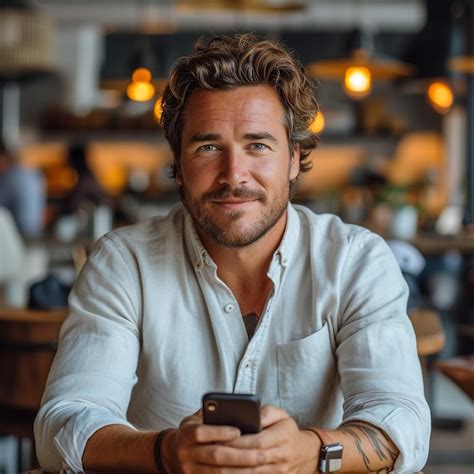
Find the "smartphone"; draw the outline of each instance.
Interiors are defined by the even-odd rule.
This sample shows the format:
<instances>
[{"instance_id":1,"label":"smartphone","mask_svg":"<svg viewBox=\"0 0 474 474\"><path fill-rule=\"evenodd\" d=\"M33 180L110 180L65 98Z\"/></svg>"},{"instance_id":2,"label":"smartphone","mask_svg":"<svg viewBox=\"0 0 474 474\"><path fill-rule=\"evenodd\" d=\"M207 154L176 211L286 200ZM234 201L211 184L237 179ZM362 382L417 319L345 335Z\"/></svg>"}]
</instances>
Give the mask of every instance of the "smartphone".
<instances>
[{"instance_id":1,"label":"smartphone","mask_svg":"<svg viewBox=\"0 0 474 474\"><path fill-rule=\"evenodd\" d=\"M233 426L239 428L242 434L253 434L261 431L260 412L260 400L256 395L250 394L240 394L212 392L204 395L202 400L203 408L203 419L205 424Z\"/></svg>"}]
</instances>

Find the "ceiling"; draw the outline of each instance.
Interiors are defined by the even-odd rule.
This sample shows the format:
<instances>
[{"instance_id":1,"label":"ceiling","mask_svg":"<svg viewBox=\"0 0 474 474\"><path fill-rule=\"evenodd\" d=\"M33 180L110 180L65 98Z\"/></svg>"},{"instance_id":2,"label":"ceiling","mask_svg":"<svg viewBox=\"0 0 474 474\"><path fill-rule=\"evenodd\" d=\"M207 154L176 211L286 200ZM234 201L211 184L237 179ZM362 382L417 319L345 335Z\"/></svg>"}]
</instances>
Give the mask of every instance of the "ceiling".
<instances>
[{"instance_id":1,"label":"ceiling","mask_svg":"<svg viewBox=\"0 0 474 474\"><path fill-rule=\"evenodd\" d=\"M423 0L252 0L87 0L33 0L34 4L56 20L58 24L85 23L98 23L111 30L139 30L152 32L200 29L226 30L233 29L295 29L326 30L349 29L357 25L387 31L400 31L411 32L419 30L425 22L425 9Z\"/></svg>"}]
</instances>

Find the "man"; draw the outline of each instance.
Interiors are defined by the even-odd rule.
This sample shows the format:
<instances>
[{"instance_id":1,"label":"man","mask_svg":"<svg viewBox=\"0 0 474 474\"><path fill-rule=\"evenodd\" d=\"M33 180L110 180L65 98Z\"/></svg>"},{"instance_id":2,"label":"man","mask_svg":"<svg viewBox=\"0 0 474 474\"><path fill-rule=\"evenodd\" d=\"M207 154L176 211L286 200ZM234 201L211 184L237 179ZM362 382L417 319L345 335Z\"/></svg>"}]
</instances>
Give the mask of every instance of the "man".
<instances>
[{"instance_id":1,"label":"man","mask_svg":"<svg viewBox=\"0 0 474 474\"><path fill-rule=\"evenodd\" d=\"M39 173L33 170L23 167L18 164L13 156L1 142L0 145L0 206L8 209L12 215L22 235L27 238L35 238L40 236L43 230L43 212L45 204L45 194L42 179Z\"/></svg>"},{"instance_id":2,"label":"man","mask_svg":"<svg viewBox=\"0 0 474 474\"><path fill-rule=\"evenodd\" d=\"M325 446L337 443L335 456L343 459L340 471L412 472L422 467L428 454L429 412L425 403L413 332L406 314L407 289L392 255L380 238L361 228L345 225L335 216L317 216L305 208L288 205L298 173L308 168L307 159L318 138L307 129L318 110L312 85L301 66L279 45L244 35L198 44L194 52L176 63L163 98L162 124L174 154L174 170L184 203L164 218L156 218L109 234L97 244L70 297L70 315L62 328L61 341L35 427L38 455L43 468L58 469L63 461L72 470L123 470L197 473L312 472L323 468ZM203 425L200 407L202 394L211 391L255 393L262 399L262 433L242 436L236 428ZM330 473L341 463L332 462Z\"/></svg>"}]
</instances>

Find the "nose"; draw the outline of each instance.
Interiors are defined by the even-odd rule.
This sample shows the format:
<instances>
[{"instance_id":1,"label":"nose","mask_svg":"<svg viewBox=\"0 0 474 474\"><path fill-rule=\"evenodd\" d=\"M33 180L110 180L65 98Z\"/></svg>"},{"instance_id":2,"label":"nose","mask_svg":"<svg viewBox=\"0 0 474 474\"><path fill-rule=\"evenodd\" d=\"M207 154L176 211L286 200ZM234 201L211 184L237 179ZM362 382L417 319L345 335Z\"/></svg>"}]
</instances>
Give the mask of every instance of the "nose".
<instances>
[{"instance_id":1,"label":"nose","mask_svg":"<svg viewBox=\"0 0 474 474\"><path fill-rule=\"evenodd\" d=\"M232 186L234 186L248 182L249 174L248 167L246 161L245 153L239 153L239 151L234 149L229 149L222 156L222 164L218 179L219 184L226 184Z\"/></svg>"}]
</instances>

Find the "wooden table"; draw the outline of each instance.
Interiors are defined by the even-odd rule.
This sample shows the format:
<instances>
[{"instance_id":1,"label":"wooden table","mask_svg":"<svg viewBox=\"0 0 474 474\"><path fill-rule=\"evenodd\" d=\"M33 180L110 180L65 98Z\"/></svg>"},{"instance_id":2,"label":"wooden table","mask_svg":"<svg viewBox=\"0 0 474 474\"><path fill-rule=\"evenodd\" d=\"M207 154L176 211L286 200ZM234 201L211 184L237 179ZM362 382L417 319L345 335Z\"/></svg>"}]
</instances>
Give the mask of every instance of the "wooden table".
<instances>
[{"instance_id":1,"label":"wooden table","mask_svg":"<svg viewBox=\"0 0 474 474\"><path fill-rule=\"evenodd\" d=\"M435 367L439 369L442 373L455 382L473 401L474 399L474 355L470 356L459 357L451 359L438 361L435 363Z\"/></svg>"},{"instance_id":2,"label":"wooden table","mask_svg":"<svg viewBox=\"0 0 474 474\"><path fill-rule=\"evenodd\" d=\"M443 236L432 234L420 234L414 238L411 242L424 256L435 255L441 255L449 251L456 251L465 256L474 256L474 235L462 234L454 236Z\"/></svg>"}]
</instances>

